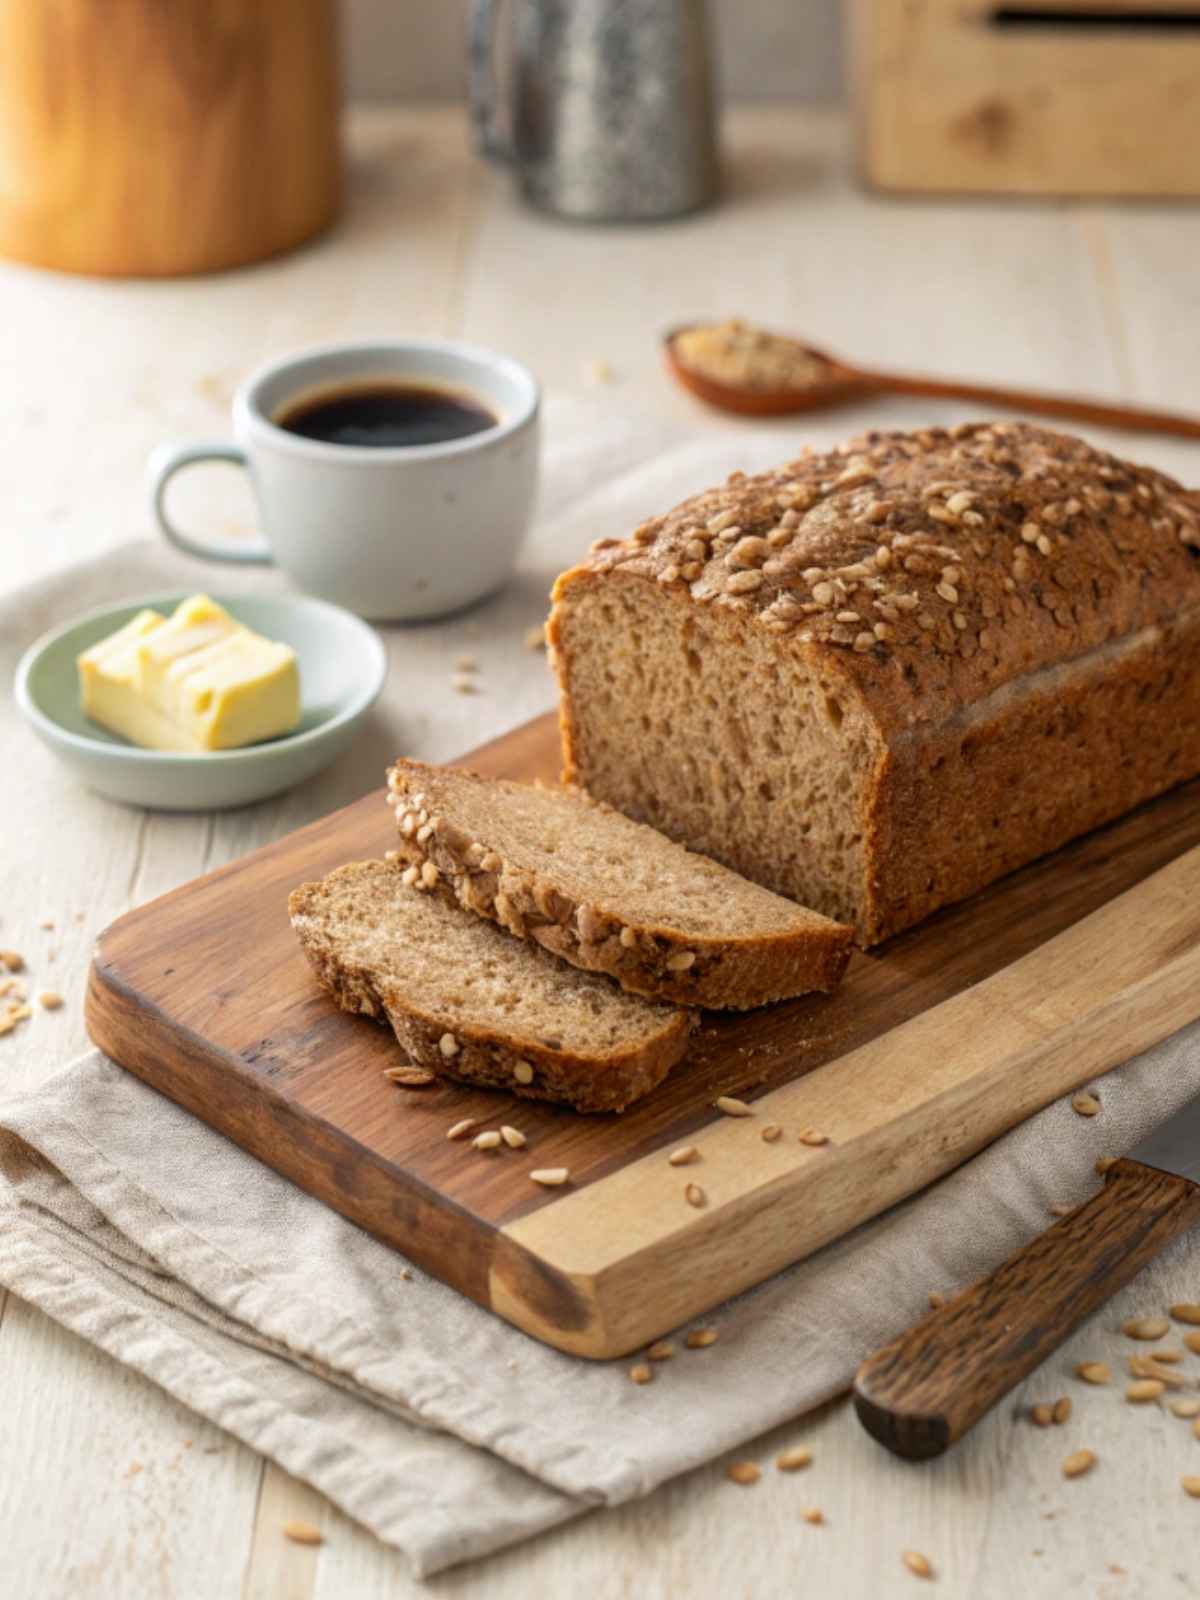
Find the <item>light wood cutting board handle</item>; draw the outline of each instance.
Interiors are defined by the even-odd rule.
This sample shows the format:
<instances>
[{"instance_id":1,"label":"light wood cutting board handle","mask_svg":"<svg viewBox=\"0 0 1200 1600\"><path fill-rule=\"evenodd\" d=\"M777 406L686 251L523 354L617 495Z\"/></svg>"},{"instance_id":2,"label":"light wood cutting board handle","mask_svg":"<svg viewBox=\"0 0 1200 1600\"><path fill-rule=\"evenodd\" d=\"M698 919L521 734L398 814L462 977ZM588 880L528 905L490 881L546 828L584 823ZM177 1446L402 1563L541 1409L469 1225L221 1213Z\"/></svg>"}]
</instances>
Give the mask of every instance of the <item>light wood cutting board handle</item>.
<instances>
[{"instance_id":1,"label":"light wood cutting board handle","mask_svg":"<svg viewBox=\"0 0 1200 1600\"><path fill-rule=\"evenodd\" d=\"M939 1456L1066 1339L1077 1325L1126 1283L1148 1260L1200 1217L1200 1186L1124 1159L1115 1163L1101 1192L994 1271L862 1364L854 1389L856 1412L869 1433L896 1454L913 1460Z\"/></svg>"}]
</instances>

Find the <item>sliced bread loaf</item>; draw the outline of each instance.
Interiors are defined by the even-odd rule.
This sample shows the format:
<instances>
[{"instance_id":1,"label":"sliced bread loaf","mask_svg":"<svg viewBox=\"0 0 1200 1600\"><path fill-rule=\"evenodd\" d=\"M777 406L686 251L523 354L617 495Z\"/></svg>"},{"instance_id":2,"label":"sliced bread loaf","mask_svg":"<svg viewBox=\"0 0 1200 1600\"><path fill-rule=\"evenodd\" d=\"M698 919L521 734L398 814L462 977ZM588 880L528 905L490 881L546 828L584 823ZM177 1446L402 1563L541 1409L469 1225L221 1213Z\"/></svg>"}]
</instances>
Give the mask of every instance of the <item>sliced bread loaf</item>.
<instances>
[{"instance_id":1,"label":"sliced bread loaf","mask_svg":"<svg viewBox=\"0 0 1200 1600\"><path fill-rule=\"evenodd\" d=\"M454 896L463 906L586 970L608 973L632 993L705 1008L746 1008L838 985L850 955L852 930L755 885L575 789L541 788L400 760L389 771L389 801L396 813L401 854L410 864L410 877Z\"/></svg>"},{"instance_id":2,"label":"sliced bread loaf","mask_svg":"<svg viewBox=\"0 0 1200 1600\"><path fill-rule=\"evenodd\" d=\"M655 1086L684 1054L693 1019L687 1012L628 996L604 979L570 969L536 947L518 941L458 905L405 885L400 864L365 862L341 867L320 882L303 884L290 894L289 911L299 940L318 977L343 1009L387 1021L410 1058L438 1075L566 1103L581 1111L619 1111Z\"/></svg>"}]
</instances>

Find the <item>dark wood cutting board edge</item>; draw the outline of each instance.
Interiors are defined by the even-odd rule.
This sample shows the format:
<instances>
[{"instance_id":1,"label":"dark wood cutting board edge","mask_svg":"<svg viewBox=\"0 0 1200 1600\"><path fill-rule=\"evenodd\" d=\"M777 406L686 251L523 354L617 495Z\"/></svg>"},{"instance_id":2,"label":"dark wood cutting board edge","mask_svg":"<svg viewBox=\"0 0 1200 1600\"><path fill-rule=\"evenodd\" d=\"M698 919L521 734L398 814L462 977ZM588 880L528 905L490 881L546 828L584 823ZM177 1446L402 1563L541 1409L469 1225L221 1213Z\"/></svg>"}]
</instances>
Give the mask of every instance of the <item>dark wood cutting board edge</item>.
<instances>
[{"instance_id":1,"label":"dark wood cutting board edge","mask_svg":"<svg viewBox=\"0 0 1200 1600\"><path fill-rule=\"evenodd\" d=\"M91 1035L110 1056L289 1177L450 1283L549 1340L594 1356L614 1354L654 1321L638 1313L597 1320L597 1278L554 1264L541 1242L522 1242L539 1213L578 1211L578 1198L684 1138L724 1136L711 1104L718 1093L769 1094L940 1008L1015 963L1200 841L1199 782L1174 792L1020 872L876 951L856 957L842 991L740 1016L707 1016L688 1060L658 1091L620 1118L587 1118L556 1108L452 1085L397 1092L370 1069L395 1059L385 1031L332 1009L313 981L286 924L286 889L347 859L381 853L390 843L391 823L380 791L120 918L99 938L86 1010ZM557 774L555 719L549 714L473 752L462 764L493 775L553 779ZM530 1150L491 1159L445 1143L445 1127L464 1114L516 1122L529 1134ZM533 1166L568 1165L573 1175L569 1191L542 1191L526 1178ZM204 990L195 973L218 969L223 954L236 970ZM692 1215L698 1239L715 1219ZM613 1286L621 1275L608 1264L602 1276ZM677 1218L662 1225L673 1239Z\"/></svg>"}]
</instances>

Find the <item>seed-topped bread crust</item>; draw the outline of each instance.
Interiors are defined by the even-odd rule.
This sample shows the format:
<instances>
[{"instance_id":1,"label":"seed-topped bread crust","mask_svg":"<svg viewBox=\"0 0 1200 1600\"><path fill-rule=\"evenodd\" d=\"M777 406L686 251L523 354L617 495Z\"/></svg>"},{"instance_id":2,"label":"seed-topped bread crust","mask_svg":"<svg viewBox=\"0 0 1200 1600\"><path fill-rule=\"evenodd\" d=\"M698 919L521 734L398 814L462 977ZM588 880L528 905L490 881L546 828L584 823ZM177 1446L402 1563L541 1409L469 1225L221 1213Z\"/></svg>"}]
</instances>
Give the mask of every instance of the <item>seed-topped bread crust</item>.
<instances>
[{"instance_id":1,"label":"seed-topped bread crust","mask_svg":"<svg viewBox=\"0 0 1200 1600\"><path fill-rule=\"evenodd\" d=\"M853 930L774 895L575 789L544 789L401 759L388 772L389 801L396 815L400 848L415 886L422 886L428 864L437 872L430 886L452 896L462 905L585 970L608 973L630 992L693 1006L740 1009L837 986L852 951Z\"/></svg>"},{"instance_id":2,"label":"seed-topped bread crust","mask_svg":"<svg viewBox=\"0 0 1200 1600\"><path fill-rule=\"evenodd\" d=\"M1034 655L1040 667L1062 662L1111 639L1173 617L1182 604L1200 602L1200 499L1163 473L1127 463L1076 438L1022 423L992 423L905 433L870 433L828 453L809 453L781 468L750 477L742 474L641 525L628 540L598 540L587 566L596 573L620 569L687 592L702 604L753 614L771 632L837 649L859 681L889 692L897 719L930 721L1022 673Z\"/></svg>"},{"instance_id":3,"label":"seed-topped bread crust","mask_svg":"<svg viewBox=\"0 0 1200 1600\"><path fill-rule=\"evenodd\" d=\"M782 892L854 922L870 943L1200 770L1200 496L1155 470L1127 463L1078 439L1018 422L863 436L832 452L807 454L776 471L731 480L640 526L628 540L599 540L586 562L559 578L548 633L562 687L565 778ZM628 594L652 584L664 630L681 638L703 617L709 655L720 640L727 695L737 692L738 668L766 637L778 668L818 676L839 709L860 712L869 778L856 777L845 810L863 856L858 892L821 897L819 869L784 866L768 825L746 841L706 817L700 799L675 798L647 774L666 746L641 754L632 728L627 782L606 742L615 711L585 705L579 685L611 647L587 609L599 593ZM676 728L673 755L703 765ZM746 757L745 748L722 752L726 772ZM644 640L649 602L639 601L638 627ZM657 739L654 693L643 709Z\"/></svg>"},{"instance_id":4,"label":"seed-topped bread crust","mask_svg":"<svg viewBox=\"0 0 1200 1600\"><path fill-rule=\"evenodd\" d=\"M605 979L569 969L535 946L523 944L458 906L405 885L401 865L378 861L345 865L321 881L301 885L289 896L289 915L316 977L343 1009L387 1022L412 1060L435 1075L507 1090L521 1096L564 1102L581 1111L620 1111L654 1087L684 1055L694 1020L693 1014L626 995Z\"/></svg>"}]
</instances>

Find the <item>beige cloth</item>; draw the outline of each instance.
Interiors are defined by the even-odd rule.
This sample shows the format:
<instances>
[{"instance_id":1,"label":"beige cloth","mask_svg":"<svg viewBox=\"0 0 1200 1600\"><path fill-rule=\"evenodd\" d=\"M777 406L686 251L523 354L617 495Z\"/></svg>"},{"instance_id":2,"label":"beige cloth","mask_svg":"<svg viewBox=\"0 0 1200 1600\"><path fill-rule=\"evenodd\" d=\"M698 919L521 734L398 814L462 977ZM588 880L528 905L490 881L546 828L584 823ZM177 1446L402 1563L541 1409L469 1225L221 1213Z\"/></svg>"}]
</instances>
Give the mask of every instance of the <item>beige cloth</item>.
<instances>
[{"instance_id":1,"label":"beige cloth","mask_svg":"<svg viewBox=\"0 0 1200 1600\"><path fill-rule=\"evenodd\" d=\"M928 1291L966 1284L1049 1223L1051 1204L1080 1202L1094 1189L1096 1156L1121 1152L1200 1089L1200 1028L1193 1028L1101 1081L1104 1116L1085 1122L1060 1101L925 1193L717 1312L720 1341L701 1355L665 1365L647 1389L629 1384L625 1362L597 1366L544 1348L418 1271L402 1280L397 1256L94 1052L0 1110L0 1282L319 1489L426 1573L504 1546L594 1506L624 1501L822 1402L846 1387L859 1360L926 1310ZM547 580L596 534L620 529L729 466L782 456L780 441L741 434L678 447L633 422L553 457L544 518L515 585L473 615L481 655L539 615ZM462 623L388 631L394 682L359 750L303 799L315 815L378 781L379 751L400 740L416 755L446 757L470 742L450 717L447 652L462 648ZM38 630L104 599L171 584L232 588L278 580L246 573L227 584L150 546L129 546L0 604L0 670ZM549 703L543 667L517 650L497 664L507 726ZM21 743L23 784L59 781L57 771ZM25 740L3 707L5 742Z\"/></svg>"}]
</instances>

